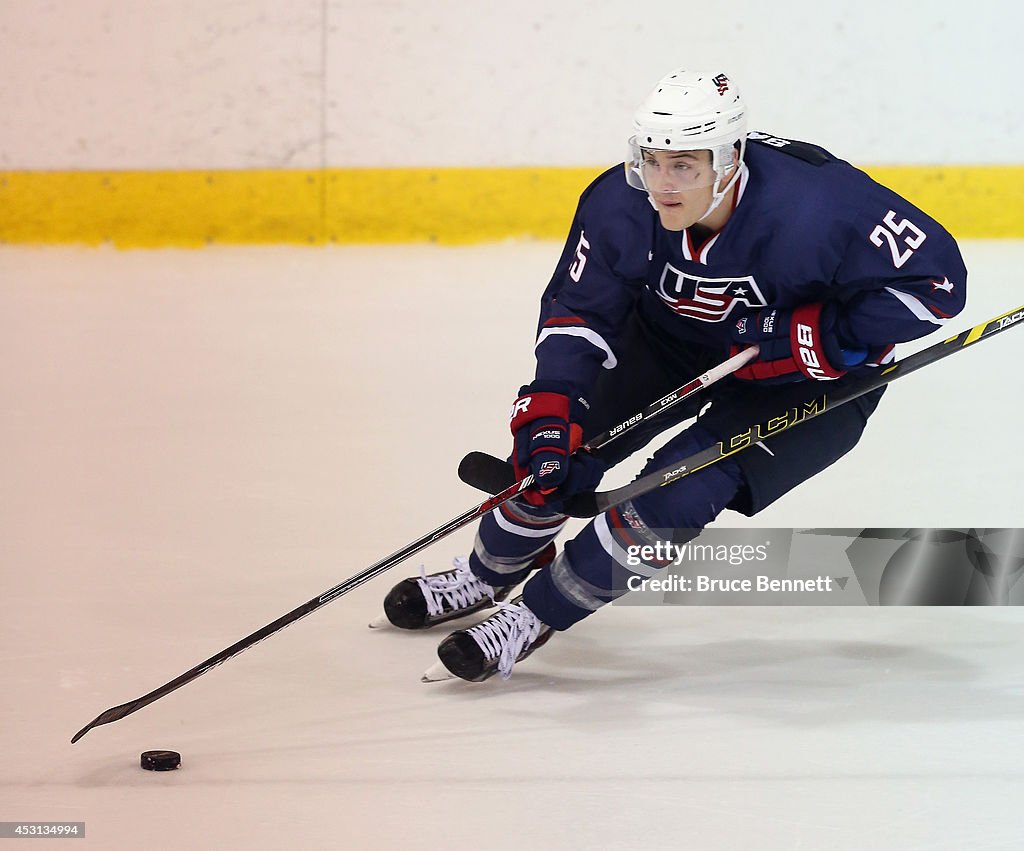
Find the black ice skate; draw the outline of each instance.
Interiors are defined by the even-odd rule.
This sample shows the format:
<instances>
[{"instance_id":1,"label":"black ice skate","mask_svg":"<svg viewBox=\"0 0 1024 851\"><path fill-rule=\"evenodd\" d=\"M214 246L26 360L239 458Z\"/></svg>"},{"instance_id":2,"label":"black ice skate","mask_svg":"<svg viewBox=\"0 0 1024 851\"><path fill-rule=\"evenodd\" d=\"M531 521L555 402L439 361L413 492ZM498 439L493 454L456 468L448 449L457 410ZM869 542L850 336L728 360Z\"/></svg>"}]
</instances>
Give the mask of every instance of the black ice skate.
<instances>
[{"instance_id":1,"label":"black ice skate","mask_svg":"<svg viewBox=\"0 0 1024 851\"><path fill-rule=\"evenodd\" d=\"M553 633L552 629L541 621L518 597L510 603L497 603L500 610L473 627L454 632L442 641L438 648L439 662L423 675L422 681L431 682L455 676L471 682L482 682L497 673L504 679L510 678L513 665L528 656L548 641Z\"/></svg>"},{"instance_id":2,"label":"black ice skate","mask_svg":"<svg viewBox=\"0 0 1024 851\"><path fill-rule=\"evenodd\" d=\"M421 577L404 579L393 587L384 600L384 618L370 624L372 628L390 622L398 628L413 630L424 629L478 612L506 599L519 582L496 588L477 578L470 569L468 560L460 557L453 561L454 570L427 575L421 567ZM529 565L530 571L544 567L554 559L555 546L552 542Z\"/></svg>"}]
</instances>

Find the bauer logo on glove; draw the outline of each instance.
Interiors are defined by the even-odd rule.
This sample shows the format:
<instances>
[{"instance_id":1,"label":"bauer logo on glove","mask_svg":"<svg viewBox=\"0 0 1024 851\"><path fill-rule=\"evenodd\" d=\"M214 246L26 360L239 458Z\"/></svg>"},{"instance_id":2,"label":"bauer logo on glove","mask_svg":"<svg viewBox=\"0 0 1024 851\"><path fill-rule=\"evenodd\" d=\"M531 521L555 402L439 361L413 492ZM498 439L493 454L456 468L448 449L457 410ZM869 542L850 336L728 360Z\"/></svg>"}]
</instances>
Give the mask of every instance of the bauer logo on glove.
<instances>
[{"instance_id":1,"label":"bauer logo on glove","mask_svg":"<svg viewBox=\"0 0 1024 851\"><path fill-rule=\"evenodd\" d=\"M528 396L524 396L516 400L510 412L509 419L511 423L516 418L517 414L525 414L528 412L532 397Z\"/></svg>"},{"instance_id":2,"label":"bauer logo on glove","mask_svg":"<svg viewBox=\"0 0 1024 851\"><path fill-rule=\"evenodd\" d=\"M538 380L521 388L519 397L513 406L510 426L514 440L512 459L517 479L522 479L532 473L537 484L523 493L522 498L532 505L543 505L546 497L565 485L572 469L581 465L597 469L599 462L588 457L579 461L569 458L582 442L581 422L586 414L586 403L566 385L558 382ZM580 486L595 486L604 468L600 464L601 469L594 475L588 475Z\"/></svg>"}]
</instances>

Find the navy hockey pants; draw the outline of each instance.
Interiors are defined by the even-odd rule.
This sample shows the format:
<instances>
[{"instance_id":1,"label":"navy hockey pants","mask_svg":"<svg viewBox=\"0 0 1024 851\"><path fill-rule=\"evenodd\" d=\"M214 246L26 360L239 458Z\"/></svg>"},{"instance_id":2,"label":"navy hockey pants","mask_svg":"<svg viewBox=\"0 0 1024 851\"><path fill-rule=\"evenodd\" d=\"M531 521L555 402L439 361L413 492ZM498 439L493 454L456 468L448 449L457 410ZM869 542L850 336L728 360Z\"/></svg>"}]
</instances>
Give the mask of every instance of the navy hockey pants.
<instances>
[{"instance_id":1,"label":"navy hockey pants","mask_svg":"<svg viewBox=\"0 0 1024 851\"><path fill-rule=\"evenodd\" d=\"M624 543L656 543L670 533L675 544L691 540L727 507L752 516L802 482L834 463L856 445L882 394L882 388L773 437L665 487L655 489L598 516L567 544L554 562L531 577L524 588L524 603L546 624L562 631L626 592L630 576L649 577L656 566L627 564ZM669 466L701 449L818 396L825 387L842 384L803 381L784 385L767 385L728 379L620 437L600 453L613 466L643 447L660 432L696 415L709 400L713 403L694 424L667 442L646 464L641 474ZM686 353L664 351L635 316L624 334L618 368L604 373L593 394L585 435L597 435L719 362L722 354L697 347ZM482 519L469 562L474 573L494 587L521 582L532 559L563 529L565 516L513 500Z\"/></svg>"}]
</instances>

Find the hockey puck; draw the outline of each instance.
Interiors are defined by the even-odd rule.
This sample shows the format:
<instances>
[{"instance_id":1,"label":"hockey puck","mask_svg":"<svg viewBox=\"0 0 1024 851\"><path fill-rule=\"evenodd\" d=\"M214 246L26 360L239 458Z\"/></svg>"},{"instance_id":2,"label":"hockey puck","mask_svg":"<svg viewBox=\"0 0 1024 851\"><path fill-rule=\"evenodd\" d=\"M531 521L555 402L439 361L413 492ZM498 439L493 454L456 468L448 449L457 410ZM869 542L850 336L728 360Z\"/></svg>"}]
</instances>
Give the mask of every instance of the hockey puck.
<instances>
[{"instance_id":1,"label":"hockey puck","mask_svg":"<svg viewBox=\"0 0 1024 851\"><path fill-rule=\"evenodd\" d=\"M178 752L167 750L154 750L141 753L140 764L143 769L153 771L167 771L177 769L181 763L181 756Z\"/></svg>"}]
</instances>

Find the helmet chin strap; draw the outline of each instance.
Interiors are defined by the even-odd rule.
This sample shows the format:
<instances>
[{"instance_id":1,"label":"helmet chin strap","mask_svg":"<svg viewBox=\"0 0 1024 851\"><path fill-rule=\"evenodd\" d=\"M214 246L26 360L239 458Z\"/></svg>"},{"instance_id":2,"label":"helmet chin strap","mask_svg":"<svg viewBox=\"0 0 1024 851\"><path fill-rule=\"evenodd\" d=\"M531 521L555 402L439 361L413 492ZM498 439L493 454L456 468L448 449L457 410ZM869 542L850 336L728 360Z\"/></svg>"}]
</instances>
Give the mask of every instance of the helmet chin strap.
<instances>
[{"instance_id":1,"label":"helmet chin strap","mask_svg":"<svg viewBox=\"0 0 1024 851\"><path fill-rule=\"evenodd\" d=\"M718 207L735 184L740 174L741 169L740 166L734 166L734 173L724 188L719 189L719 187L722 177L717 175L713 190L713 195L711 203L707 210L698 220L702 222L712 214Z\"/></svg>"}]
</instances>

